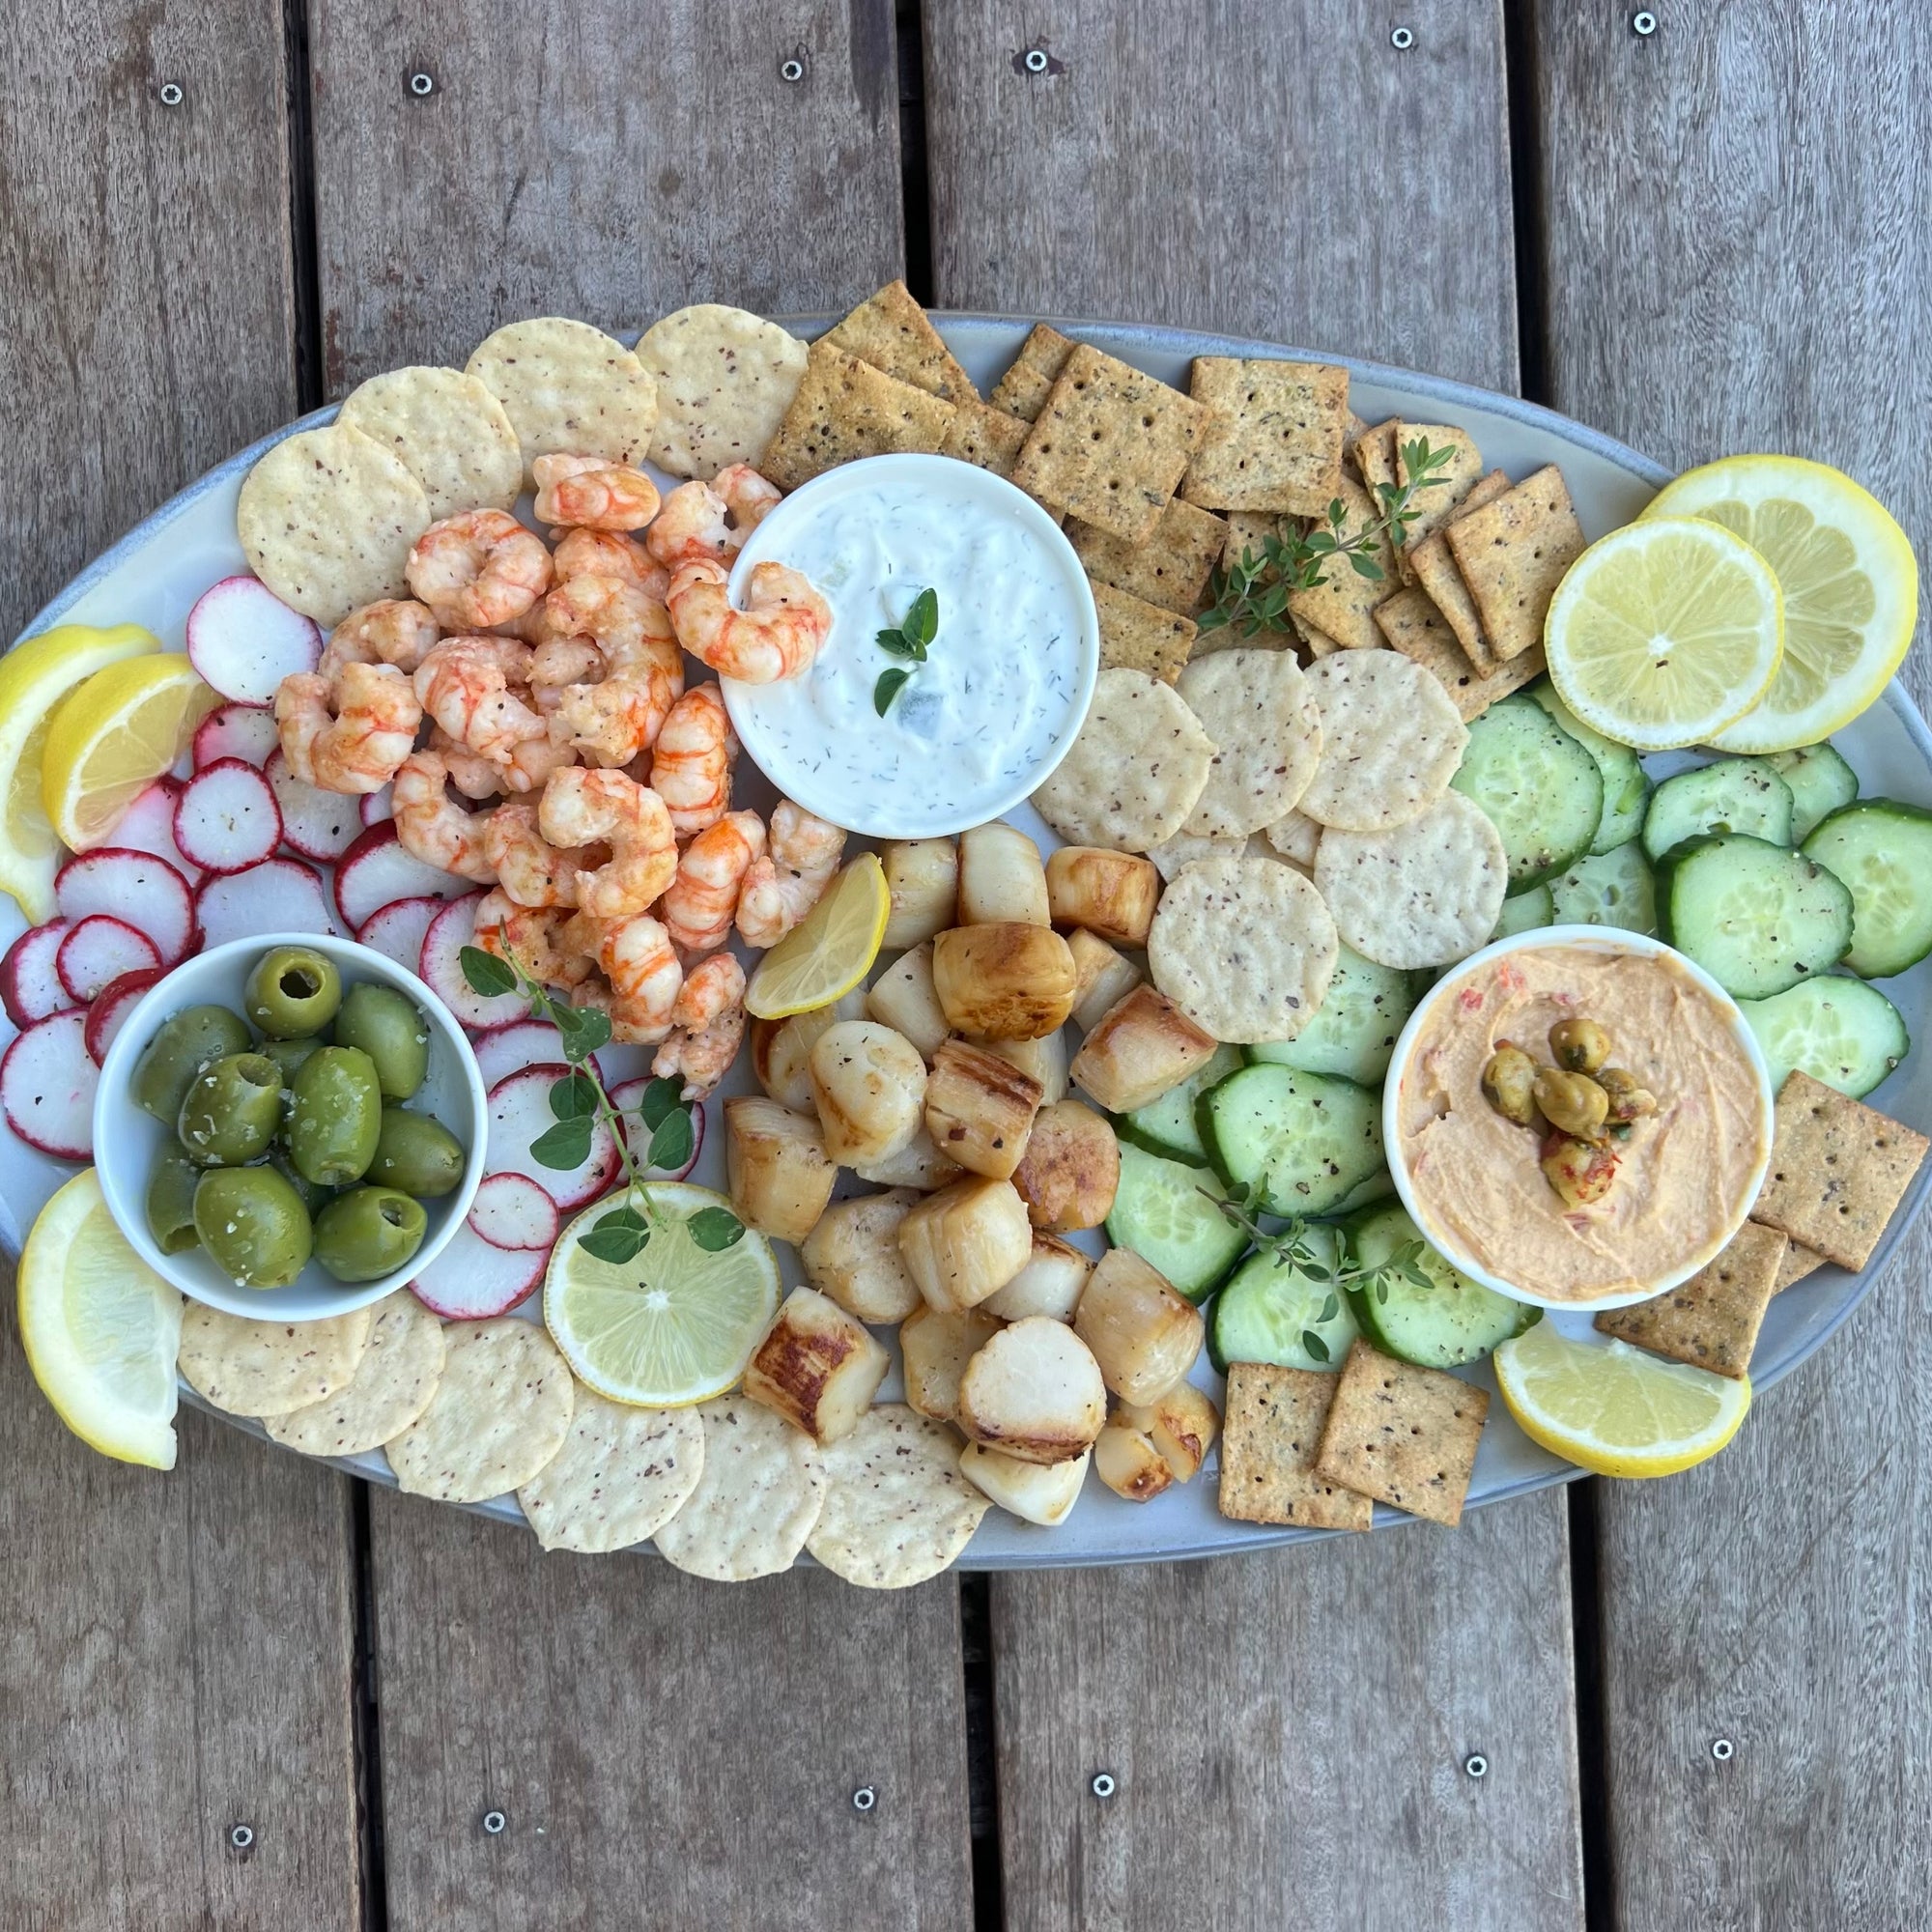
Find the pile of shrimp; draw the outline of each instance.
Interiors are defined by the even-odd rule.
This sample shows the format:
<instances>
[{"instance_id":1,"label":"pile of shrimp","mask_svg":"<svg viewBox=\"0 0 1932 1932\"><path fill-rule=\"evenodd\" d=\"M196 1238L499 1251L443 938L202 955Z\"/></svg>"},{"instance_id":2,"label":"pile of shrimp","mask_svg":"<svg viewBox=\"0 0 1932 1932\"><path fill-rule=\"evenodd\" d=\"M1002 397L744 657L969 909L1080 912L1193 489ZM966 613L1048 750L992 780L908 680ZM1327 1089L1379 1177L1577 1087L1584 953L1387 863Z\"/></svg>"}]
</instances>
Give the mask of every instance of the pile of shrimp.
<instances>
[{"instance_id":1,"label":"pile of shrimp","mask_svg":"<svg viewBox=\"0 0 1932 1932\"><path fill-rule=\"evenodd\" d=\"M753 950L775 946L818 900L839 864L845 833L781 799L769 820L730 803L738 751L718 682L686 683L686 654L716 673L753 683L801 676L831 630L831 608L804 576L777 563L753 568L742 611L724 593L731 561L781 492L747 464L660 494L642 470L596 457L554 453L534 460L535 517L552 527L550 542L502 509L473 509L435 523L412 547L405 573L411 596L364 606L334 627L316 671L285 677L274 701L280 742L294 776L342 794L391 790L398 840L417 859L490 889L478 907L475 941L573 1001L605 1010L618 1042L656 1045L655 1073L681 1080L687 1100L708 1094L731 1065L744 1035L744 967L725 948L733 934Z\"/></svg>"}]
</instances>

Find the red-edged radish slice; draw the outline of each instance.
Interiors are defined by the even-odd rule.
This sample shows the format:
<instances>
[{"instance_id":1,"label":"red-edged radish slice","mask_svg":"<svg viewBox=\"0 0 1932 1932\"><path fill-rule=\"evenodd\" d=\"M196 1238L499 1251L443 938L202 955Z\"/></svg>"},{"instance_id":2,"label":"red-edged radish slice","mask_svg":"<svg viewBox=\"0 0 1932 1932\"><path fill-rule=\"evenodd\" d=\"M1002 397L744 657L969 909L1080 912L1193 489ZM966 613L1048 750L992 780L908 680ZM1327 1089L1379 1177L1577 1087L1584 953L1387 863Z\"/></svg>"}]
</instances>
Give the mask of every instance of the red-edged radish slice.
<instances>
[{"instance_id":1,"label":"red-edged radish slice","mask_svg":"<svg viewBox=\"0 0 1932 1932\"><path fill-rule=\"evenodd\" d=\"M260 768L279 746L278 727L272 712L250 705L231 702L221 705L205 717L195 733L192 746L192 764L197 771L224 757L238 757Z\"/></svg>"},{"instance_id":2,"label":"red-edged radish slice","mask_svg":"<svg viewBox=\"0 0 1932 1932\"><path fill-rule=\"evenodd\" d=\"M532 1065L553 1064L563 1059L560 1034L549 1021L523 1017L482 1032L472 1038L472 1047L486 1090L501 1079ZM604 1074L611 1049L608 1047L592 1057Z\"/></svg>"},{"instance_id":3,"label":"red-edged radish slice","mask_svg":"<svg viewBox=\"0 0 1932 1932\"><path fill-rule=\"evenodd\" d=\"M68 1008L71 1002L58 976L58 950L72 922L58 918L19 934L0 960L0 1004L14 1026L22 1030Z\"/></svg>"},{"instance_id":4,"label":"red-edged radish slice","mask_svg":"<svg viewBox=\"0 0 1932 1932\"><path fill-rule=\"evenodd\" d=\"M308 784L295 777L279 748L268 757L262 771L273 792L279 810L282 841L298 856L322 863L335 863L350 849L363 828L356 798Z\"/></svg>"},{"instance_id":5,"label":"red-edged radish slice","mask_svg":"<svg viewBox=\"0 0 1932 1932\"><path fill-rule=\"evenodd\" d=\"M152 941L164 967L176 964L194 947L196 923L194 897L182 874L170 863L151 853L109 845L76 857L63 867L56 880L56 903L62 916L75 922L99 913L122 920Z\"/></svg>"},{"instance_id":6,"label":"red-edged radish slice","mask_svg":"<svg viewBox=\"0 0 1932 1932\"><path fill-rule=\"evenodd\" d=\"M423 941L432 922L447 902L434 898L417 896L395 901L379 909L355 931L357 942L383 953L412 974L419 973Z\"/></svg>"},{"instance_id":7,"label":"red-edged radish slice","mask_svg":"<svg viewBox=\"0 0 1932 1932\"><path fill-rule=\"evenodd\" d=\"M528 1068L500 1082L490 1091L486 1162L491 1173L519 1173L542 1187L565 1213L588 1204L610 1188L621 1165L615 1141L603 1122L594 1123L589 1153L578 1167L565 1171L546 1167L529 1152L533 1143L557 1122L549 1100L552 1086L570 1075L569 1065L559 1063Z\"/></svg>"},{"instance_id":8,"label":"red-edged radish slice","mask_svg":"<svg viewBox=\"0 0 1932 1932\"><path fill-rule=\"evenodd\" d=\"M180 872L190 888L199 883L203 870L182 854L174 838L174 810L185 787L184 781L167 774L144 789L116 827L113 837L117 848L147 852L162 859Z\"/></svg>"},{"instance_id":9,"label":"red-edged radish slice","mask_svg":"<svg viewBox=\"0 0 1932 1932\"><path fill-rule=\"evenodd\" d=\"M87 1051L98 1066L102 1063L115 1036L144 993L165 976L164 970L156 968L128 972L103 987L91 1004L85 1017L84 1038Z\"/></svg>"},{"instance_id":10,"label":"red-edged radish slice","mask_svg":"<svg viewBox=\"0 0 1932 1932\"><path fill-rule=\"evenodd\" d=\"M626 1142L633 1158L650 1179L680 1180L687 1179L695 1167L704 1145L707 1113L701 1104L692 1105L693 1146L689 1157L676 1169L648 1169L647 1164L651 1134L636 1111L650 1081L645 1077L625 1082L610 1091L609 1099L621 1116Z\"/></svg>"},{"instance_id":11,"label":"red-edged radish slice","mask_svg":"<svg viewBox=\"0 0 1932 1932\"><path fill-rule=\"evenodd\" d=\"M185 624L186 654L198 674L222 696L239 703L261 707L271 705L278 686L285 675L315 670L323 648L322 633L312 620L285 605L255 577L241 575L222 580L204 592L190 610Z\"/></svg>"},{"instance_id":12,"label":"red-edged radish slice","mask_svg":"<svg viewBox=\"0 0 1932 1932\"><path fill-rule=\"evenodd\" d=\"M119 919L98 913L76 923L63 938L57 956L57 972L72 1005L86 1006L123 975L161 969L159 952L146 936Z\"/></svg>"},{"instance_id":13,"label":"red-edged radish slice","mask_svg":"<svg viewBox=\"0 0 1932 1932\"><path fill-rule=\"evenodd\" d=\"M453 1321L479 1320L507 1313L541 1284L548 1259L546 1250L510 1250L490 1244L466 1222L459 1227L440 1254L409 1285L413 1295L436 1315Z\"/></svg>"},{"instance_id":14,"label":"red-edged radish slice","mask_svg":"<svg viewBox=\"0 0 1932 1932\"><path fill-rule=\"evenodd\" d=\"M336 868L334 890L337 908L348 926L356 927L384 905L405 897L426 895L448 899L474 893L473 883L420 861L401 846L392 821L384 821L364 830L344 854Z\"/></svg>"},{"instance_id":15,"label":"red-edged radish slice","mask_svg":"<svg viewBox=\"0 0 1932 1932\"><path fill-rule=\"evenodd\" d=\"M290 859L272 859L243 871L209 879L195 895L195 914L207 945L212 947L253 934L274 931L309 932L332 936L339 932L321 881L307 866Z\"/></svg>"},{"instance_id":16,"label":"red-edged radish slice","mask_svg":"<svg viewBox=\"0 0 1932 1932\"><path fill-rule=\"evenodd\" d=\"M177 802L174 824L175 841L191 863L213 874L235 873L261 864L272 856L284 834L276 794L262 771L239 758L223 758L204 768L189 780Z\"/></svg>"},{"instance_id":17,"label":"red-edged radish slice","mask_svg":"<svg viewBox=\"0 0 1932 1932\"><path fill-rule=\"evenodd\" d=\"M485 998L471 990L463 973L460 956L463 948L473 944L476 909L484 895L474 892L452 901L435 919L424 937L418 972L460 1022L469 1029L501 1027L526 1013L526 1000L514 992Z\"/></svg>"},{"instance_id":18,"label":"red-edged radish slice","mask_svg":"<svg viewBox=\"0 0 1932 1932\"><path fill-rule=\"evenodd\" d=\"M85 1046L85 1013L71 1009L37 1022L15 1037L0 1060L0 1111L16 1136L39 1151L63 1160L85 1161L92 1157L92 1113L99 1072Z\"/></svg>"},{"instance_id":19,"label":"red-edged radish slice","mask_svg":"<svg viewBox=\"0 0 1932 1932\"><path fill-rule=\"evenodd\" d=\"M361 794L357 802L360 821L365 828L392 820L393 816L392 786L385 785L377 792Z\"/></svg>"},{"instance_id":20,"label":"red-edged radish slice","mask_svg":"<svg viewBox=\"0 0 1932 1932\"><path fill-rule=\"evenodd\" d=\"M522 1252L550 1249L558 1235L560 1219L556 1205L542 1187L522 1174L504 1173L488 1177L480 1183L468 1218L470 1229L493 1247Z\"/></svg>"}]
</instances>

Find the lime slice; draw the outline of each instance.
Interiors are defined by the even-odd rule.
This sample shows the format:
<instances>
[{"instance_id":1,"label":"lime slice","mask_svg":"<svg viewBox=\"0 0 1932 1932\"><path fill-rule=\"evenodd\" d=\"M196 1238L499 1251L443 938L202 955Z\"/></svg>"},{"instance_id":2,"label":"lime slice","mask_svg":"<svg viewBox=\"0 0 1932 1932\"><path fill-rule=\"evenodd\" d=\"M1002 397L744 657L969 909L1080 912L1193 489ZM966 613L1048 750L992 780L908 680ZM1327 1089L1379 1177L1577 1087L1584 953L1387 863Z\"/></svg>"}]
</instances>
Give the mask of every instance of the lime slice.
<instances>
[{"instance_id":1,"label":"lime slice","mask_svg":"<svg viewBox=\"0 0 1932 1932\"><path fill-rule=\"evenodd\" d=\"M611 1400L639 1406L679 1406L703 1401L734 1386L776 1313L780 1294L780 1273L767 1239L748 1228L731 1247L708 1252L690 1236L689 1222L702 1208L731 1209L728 1200L711 1190L686 1183L653 1183L648 1191L656 1221L647 1244L632 1261L619 1264L600 1261L584 1249L579 1238L618 1204L609 1197L568 1224L555 1245L545 1280L544 1318L552 1335L582 1381Z\"/></svg>"},{"instance_id":2,"label":"lime slice","mask_svg":"<svg viewBox=\"0 0 1932 1932\"><path fill-rule=\"evenodd\" d=\"M752 976L745 1001L746 1010L754 1017L775 1019L829 1006L861 982L879 952L891 908L891 895L878 856L869 852L846 865L799 926L767 952Z\"/></svg>"}]
</instances>

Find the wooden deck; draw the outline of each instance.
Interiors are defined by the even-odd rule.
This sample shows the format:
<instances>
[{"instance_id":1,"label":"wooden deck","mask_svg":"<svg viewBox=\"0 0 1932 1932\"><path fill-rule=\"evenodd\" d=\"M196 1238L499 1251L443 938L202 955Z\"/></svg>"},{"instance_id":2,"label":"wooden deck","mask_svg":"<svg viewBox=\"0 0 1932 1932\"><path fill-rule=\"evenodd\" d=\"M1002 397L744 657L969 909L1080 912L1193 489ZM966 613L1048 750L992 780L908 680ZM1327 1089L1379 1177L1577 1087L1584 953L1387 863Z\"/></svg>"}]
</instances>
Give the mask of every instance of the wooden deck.
<instances>
[{"instance_id":1,"label":"wooden deck","mask_svg":"<svg viewBox=\"0 0 1932 1932\"><path fill-rule=\"evenodd\" d=\"M0 1929L833 1928L1110 1927L1913 1928L1932 1911L1932 1270L1923 1235L1827 1351L1776 1390L1721 1460L1671 1484L1546 1492L1464 1523L1188 1567L955 1578L880 1599L810 1573L718 1590L646 1561L546 1557L509 1529L347 1482L189 1412L170 1479L93 1459L44 1410L0 1317ZM384 366L458 358L497 321L551 310L627 329L692 298L788 312L841 307L896 272L937 306L1161 320L1355 352L1539 397L1679 466L1735 447L1780 446L1847 464L1881 493L1932 555L1932 470L1915 455L1931 394L1929 14L1882 2L1662 0L1649 36L1607 0L667 0L603 12L532 0L14 1L0 47L0 627L10 633L86 558L218 457Z\"/></svg>"}]
</instances>

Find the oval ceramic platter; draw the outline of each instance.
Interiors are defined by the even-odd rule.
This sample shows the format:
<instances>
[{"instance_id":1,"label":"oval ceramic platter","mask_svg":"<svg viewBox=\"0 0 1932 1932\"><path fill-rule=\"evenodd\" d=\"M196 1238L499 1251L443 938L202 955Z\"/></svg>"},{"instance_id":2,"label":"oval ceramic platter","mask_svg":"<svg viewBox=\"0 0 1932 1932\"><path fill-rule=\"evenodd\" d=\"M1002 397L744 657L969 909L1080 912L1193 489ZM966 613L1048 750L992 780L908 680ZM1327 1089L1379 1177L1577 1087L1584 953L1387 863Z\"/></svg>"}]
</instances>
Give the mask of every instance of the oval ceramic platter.
<instances>
[{"instance_id":1,"label":"oval ceramic platter","mask_svg":"<svg viewBox=\"0 0 1932 1932\"><path fill-rule=\"evenodd\" d=\"M1067 322L1063 328L1184 390L1194 355L1288 356L1347 364L1354 411L1371 423L1390 416L1464 425L1479 442L1486 464L1520 477L1550 462L1561 466L1586 535L1594 539L1635 517L1669 473L1610 439L1538 406L1442 380L1351 358L1243 339L1144 327ZM59 621L143 624L179 651L189 606L214 581L247 568L234 527L242 479L263 451L286 435L333 419L331 407L236 455L154 514L80 575L34 619L30 633ZM1094 1478L1065 1523L1046 1531L993 1509L960 1560L966 1568L1013 1569L1189 1558L1294 1542L1326 1532L1261 1527L1222 1519L1215 1505L1218 1463L1212 1455L1202 1478L1137 1506L1116 1497ZM1821 1347L1877 1279L1932 1191L1932 1162L1920 1171L1862 1275L1825 1265L1771 1302L1751 1367L1760 1395ZM1932 807L1932 732L1896 682L1880 702L1833 740L1858 772L1862 791ZM1467 1504L1492 1504L1580 1474L1521 1435L1499 1399L1492 1403ZM0 1133L0 1238L14 1255L41 1207L71 1170ZM995 317L934 315L943 337L983 393L991 391L1032 325ZM1924 1132L1932 1132L1932 1052L1919 1049L1869 1097L1871 1104ZM1920 1041L1932 1035L1932 960L1884 985ZM692 1179L724 1188L722 1134L708 1134ZM392 1484L385 1459L376 1452L338 1464L353 1474ZM1029 806L1008 815L1049 850L1058 841ZM472 1507L521 1526L521 1509L508 1494ZM715 1096L755 1090L746 1055ZM0 895L0 949L23 927L17 910ZM1648 759L1655 776L1698 761L1689 753ZM821 333L832 318L789 319L803 336ZM1590 1317L1567 1312L1548 1318L1581 1333ZM794 1255L780 1243L788 1286L802 1278ZM1494 1391L1488 1361L1463 1373ZM1194 1378L1219 1395L1204 1353ZM761 807L773 794L753 783L748 803ZM1407 1519L1378 1506L1378 1528ZM879 1398L901 1393L895 1368ZM223 1415L231 1423L267 1438L257 1424ZM0 1020L0 1046L13 1030Z\"/></svg>"}]
</instances>

